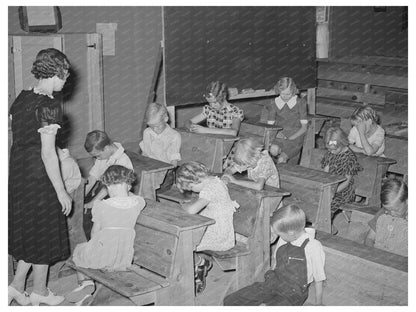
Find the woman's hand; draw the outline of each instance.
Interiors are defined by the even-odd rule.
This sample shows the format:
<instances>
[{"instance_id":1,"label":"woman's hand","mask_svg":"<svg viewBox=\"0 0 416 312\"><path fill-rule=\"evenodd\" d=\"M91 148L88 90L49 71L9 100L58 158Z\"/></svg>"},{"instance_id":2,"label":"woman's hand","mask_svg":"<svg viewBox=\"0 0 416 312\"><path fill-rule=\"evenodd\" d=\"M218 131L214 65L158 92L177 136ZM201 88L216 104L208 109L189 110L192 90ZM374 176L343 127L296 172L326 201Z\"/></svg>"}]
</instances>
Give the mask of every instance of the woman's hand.
<instances>
[{"instance_id":1,"label":"woman's hand","mask_svg":"<svg viewBox=\"0 0 416 312\"><path fill-rule=\"evenodd\" d=\"M62 211L65 216L67 216L70 214L72 207L72 200L71 198L66 191L60 191L62 192L58 192L57 195L59 201L62 207Z\"/></svg>"},{"instance_id":2,"label":"woman's hand","mask_svg":"<svg viewBox=\"0 0 416 312\"><path fill-rule=\"evenodd\" d=\"M281 150L281 149L278 145L274 144L271 144L269 150L269 151L272 156L276 156L280 154Z\"/></svg>"},{"instance_id":3,"label":"woman's hand","mask_svg":"<svg viewBox=\"0 0 416 312\"><path fill-rule=\"evenodd\" d=\"M190 131L192 132L199 133L205 133L205 127L195 124L192 124L190 127Z\"/></svg>"}]
</instances>

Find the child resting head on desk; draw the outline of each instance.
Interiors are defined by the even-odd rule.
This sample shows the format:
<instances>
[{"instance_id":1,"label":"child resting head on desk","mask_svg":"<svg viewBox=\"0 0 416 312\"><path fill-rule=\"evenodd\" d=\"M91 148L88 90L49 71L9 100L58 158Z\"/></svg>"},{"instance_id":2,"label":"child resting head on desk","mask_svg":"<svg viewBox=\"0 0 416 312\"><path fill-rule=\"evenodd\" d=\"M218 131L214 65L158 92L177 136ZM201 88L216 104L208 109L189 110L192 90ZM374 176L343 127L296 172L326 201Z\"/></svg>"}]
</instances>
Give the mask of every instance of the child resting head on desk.
<instances>
[{"instance_id":1,"label":"child resting head on desk","mask_svg":"<svg viewBox=\"0 0 416 312\"><path fill-rule=\"evenodd\" d=\"M233 214L239 206L237 202L233 201L230 197L227 186L218 177L210 175L206 166L198 162L193 161L182 164L177 170L177 186L180 191L189 190L200 194L197 201L183 206L186 211L192 214L198 214L215 220L215 224L209 225L196 249L198 251L195 255L195 286L197 294L201 292L205 289L207 271L212 267L212 261L208 256L199 252L204 250L223 251L233 248L235 245L235 236L233 222Z\"/></svg>"},{"instance_id":2,"label":"child resting head on desk","mask_svg":"<svg viewBox=\"0 0 416 312\"><path fill-rule=\"evenodd\" d=\"M181 135L175 130L168 125L169 116L165 105L157 103L150 103L147 108L145 115L146 122L148 126L143 133L143 139L139 145L143 155L157 160L172 164L177 167L177 162L181 160L180 150L181 144Z\"/></svg>"},{"instance_id":3,"label":"child resting head on desk","mask_svg":"<svg viewBox=\"0 0 416 312\"><path fill-rule=\"evenodd\" d=\"M265 282L257 282L241 289L225 297L224 302L224 306L256 306L260 305L277 306L298 306L303 305L308 296L309 285L315 281L316 305L322 305L323 291L323 282L326 278L324 269L325 255L321 244L318 240L314 239L313 231L305 230L306 216L302 209L294 205L288 205L276 211L271 220L271 227L276 236L280 236L277 246L276 252L272 255L272 269L266 272L264 276Z\"/></svg>"},{"instance_id":4,"label":"child resting head on desk","mask_svg":"<svg viewBox=\"0 0 416 312\"><path fill-rule=\"evenodd\" d=\"M219 81L215 81L209 83L203 96L209 104L204 106L202 113L199 114L186 122L186 126L191 132L200 133L222 134L225 135L237 136L240 128L240 124L244 117L243 110L230 103L227 101L228 95L228 90L227 86ZM206 119L206 127L199 125L198 124Z\"/></svg>"},{"instance_id":5,"label":"child resting head on desk","mask_svg":"<svg viewBox=\"0 0 416 312\"><path fill-rule=\"evenodd\" d=\"M224 163L224 174L222 178L226 183L229 181L236 184L258 190L262 190L266 184L267 185L278 188L280 187L279 173L274 163L267 150L264 150L263 144L251 137L239 140L235 145L233 157ZM247 171L249 181L245 180L238 180L232 175L237 172L241 173L241 172Z\"/></svg>"}]
</instances>

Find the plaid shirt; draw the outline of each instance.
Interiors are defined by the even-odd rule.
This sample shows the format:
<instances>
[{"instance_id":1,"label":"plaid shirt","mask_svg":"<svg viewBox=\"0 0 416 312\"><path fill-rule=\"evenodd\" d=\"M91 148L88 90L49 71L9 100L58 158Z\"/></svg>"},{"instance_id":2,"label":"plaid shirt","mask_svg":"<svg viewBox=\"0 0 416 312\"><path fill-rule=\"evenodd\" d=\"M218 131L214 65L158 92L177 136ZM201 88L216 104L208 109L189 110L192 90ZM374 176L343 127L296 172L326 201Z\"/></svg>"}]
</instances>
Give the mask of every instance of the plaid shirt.
<instances>
[{"instance_id":1,"label":"plaid shirt","mask_svg":"<svg viewBox=\"0 0 416 312\"><path fill-rule=\"evenodd\" d=\"M229 129L232 125L233 119L238 118L241 122L244 118L243 110L231 104L227 103L219 110L217 110L208 105L205 105L202 113L205 118L206 116L207 128L224 128Z\"/></svg>"}]
</instances>

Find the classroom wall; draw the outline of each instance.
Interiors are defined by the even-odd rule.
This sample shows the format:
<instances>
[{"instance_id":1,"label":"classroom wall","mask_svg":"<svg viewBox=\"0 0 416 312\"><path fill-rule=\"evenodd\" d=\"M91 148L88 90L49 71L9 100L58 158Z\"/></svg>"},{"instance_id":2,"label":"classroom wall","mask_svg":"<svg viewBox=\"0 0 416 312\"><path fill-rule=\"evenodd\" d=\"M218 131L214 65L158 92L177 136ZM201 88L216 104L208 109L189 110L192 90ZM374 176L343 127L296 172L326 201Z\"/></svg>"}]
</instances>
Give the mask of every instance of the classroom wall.
<instances>
[{"instance_id":1,"label":"classroom wall","mask_svg":"<svg viewBox=\"0 0 416 312\"><path fill-rule=\"evenodd\" d=\"M361 55L379 56L402 57L407 57L408 49L407 45L408 43L407 38L408 34L407 27L407 10L403 7L392 7L388 6L384 12L375 12L375 10L383 10L372 7L330 7L330 57L354 56Z\"/></svg>"},{"instance_id":2,"label":"classroom wall","mask_svg":"<svg viewBox=\"0 0 416 312\"><path fill-rule=\"evenodd\" d=\"M80 7L60 6L62 17L62 28L58 33L79 33L96 32L96 23L117 23L117 29L115 34L116 46L115 56L103 56L105 129L115 141L126 142L137 141L141 139L141 127L145 105L153 75L158 47L162 38L162 20L161 7ZM9 7L9 34L27 34L20 29L17 7Z\"/></svg>"}]
</instances>

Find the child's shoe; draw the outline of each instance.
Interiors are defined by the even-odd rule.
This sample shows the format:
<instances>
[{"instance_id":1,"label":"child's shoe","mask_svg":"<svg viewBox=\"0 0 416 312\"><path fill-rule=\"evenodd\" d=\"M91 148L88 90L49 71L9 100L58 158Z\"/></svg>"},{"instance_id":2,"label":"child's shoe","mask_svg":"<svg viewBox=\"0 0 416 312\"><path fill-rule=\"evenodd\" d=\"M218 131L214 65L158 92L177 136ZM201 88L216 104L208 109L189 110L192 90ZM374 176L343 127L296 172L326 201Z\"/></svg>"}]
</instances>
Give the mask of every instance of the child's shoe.
<instances>
[{"instance_id":1,"label":"child's shoe","mask_svg":"<svg viewBox=\"0 0 416 312\"><path fill-rule=\"evenodd\" d=\"M69 302L74 303L80 302L81 300L85 299L87 295L91 295L95 290L95 285L93 281L91 280L84 280L80 282L78 287L64 297L69 301Z\"/></svg>"},{"instance_id":2,"label":"child's shoe","mask_svg":"<svg viewBox=\"0 0 416 312\"><path fill-rule=\"evenodd\" d=\"M53 306L54 305L58 305L64 301L66 297L54 295L51 290L47 288L49 294L47 296L43 296L32 292L30 296L30 301L32 304L32 306L39 306L40 304L41 303Z\"/></svg>"},{"instance_id":3,"label":"child's shoe","mask_svg":"<svg viewBox=\"0 0 416 312\"><path fill-rule=\"evenodd\" d=\"M29 296L27 292L20 293L20 292L13 287L12 286L8 286L8 305L10 305L13 300L14 299L18 304L23 305L28 305L30 302Z\"/></svg>"},{"instance_id":4,"label":"child's shoe","mask_svg":"<svg viewBox=\"0 0 416 312\"><path fill-rule=\"evenodd\" d=\"M212 262L209 260L205 258L203 264L198 266L197 266L195 274L195 290L196 294L199 294L203 292L206 286L206 277L208 272L212 267Z\"/></svg>"}]
</instances>

